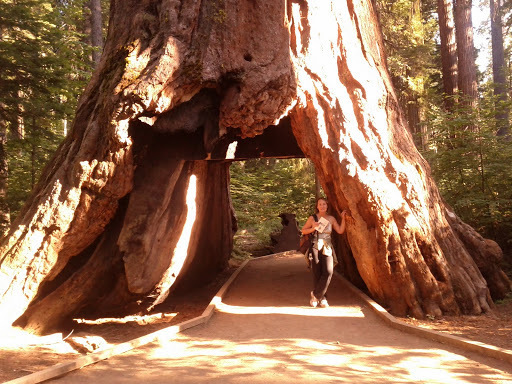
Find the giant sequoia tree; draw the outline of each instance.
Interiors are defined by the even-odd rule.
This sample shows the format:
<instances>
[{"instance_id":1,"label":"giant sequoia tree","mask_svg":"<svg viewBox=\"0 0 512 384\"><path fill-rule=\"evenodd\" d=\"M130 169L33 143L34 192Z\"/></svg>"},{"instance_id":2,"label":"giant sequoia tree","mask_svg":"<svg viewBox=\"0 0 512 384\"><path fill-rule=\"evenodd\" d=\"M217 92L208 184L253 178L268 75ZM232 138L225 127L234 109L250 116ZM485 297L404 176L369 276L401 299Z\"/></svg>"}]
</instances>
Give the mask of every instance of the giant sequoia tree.
<instances>
[{"instance_id":1,"label":"giant sequoia tree","mask_svg":"<svg viewBox=\"0 0 512 384\"><path fill-rule=\"evenodd\" d=\"M81 309L103 311L134 302L143 310L160 303L175 286L204 280L225 266L232 243L233 219L229 195L229 159L276 154L291 155L296 145L286 143L295 139L304 154L313 160L324 188L336 211L348 210L352 218L347 228L348 244L341 252L351 280L362 278L372 296L396 314L421 317L427 314L456 313L481 313L492 305L491 294L499 298L510 289L510 282L498 267L501 251L494 242L484 239L462 221L443 203L425 161L416 150L391 86L376 16L370 0L322 1L270 1L127 0L112 2L108 36L101 62L81 99L72 130L45 171L38 186L1 245L0 303L3 322L19 324L36 331L45 331Z\"/></svg>"}]
</instances>

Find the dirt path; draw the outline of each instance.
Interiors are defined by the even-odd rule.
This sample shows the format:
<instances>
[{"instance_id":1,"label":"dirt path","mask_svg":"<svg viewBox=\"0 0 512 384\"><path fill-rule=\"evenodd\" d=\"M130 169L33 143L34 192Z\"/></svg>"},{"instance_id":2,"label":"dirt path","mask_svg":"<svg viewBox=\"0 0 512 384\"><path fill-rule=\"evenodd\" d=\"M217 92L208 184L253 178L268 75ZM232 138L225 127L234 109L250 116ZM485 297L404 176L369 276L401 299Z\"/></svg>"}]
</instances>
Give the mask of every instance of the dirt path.
<instances>
[{"instance_id":1,"label":"dirt path","mask_svg":"<svg viewBox=\"0 0 512 384\"><path fill-rule=\"evenodd\" d=\"M242 383L328 383L336 382L359 383L512 383L512 368L509 364L433 342L389 328L357 299L349 295L337 279L333 279L329 299L331 308L314 309L307 306L311 279L299 255L255 260L248 264L231 287L218 311L207 324L187 330L168 342L155 343L71 373L55 381L66 383Z\"/></svg>"}]
</instances>

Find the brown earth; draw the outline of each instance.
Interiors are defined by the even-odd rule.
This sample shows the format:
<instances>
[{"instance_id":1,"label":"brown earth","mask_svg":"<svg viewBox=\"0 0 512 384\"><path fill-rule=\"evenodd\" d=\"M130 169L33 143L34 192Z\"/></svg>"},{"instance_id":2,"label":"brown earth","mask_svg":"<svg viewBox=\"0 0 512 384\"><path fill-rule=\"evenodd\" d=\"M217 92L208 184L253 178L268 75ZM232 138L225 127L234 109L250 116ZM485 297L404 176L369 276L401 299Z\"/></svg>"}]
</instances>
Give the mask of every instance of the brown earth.
<instances>
[{"instance_id":1,"label":"brown earth","mask_svg":"<svg viewBox=\"0 0 512 384\"><path fill-rule=\"evenodd\" d=\"M445 316L438 318L431 318L420 320L412 318L400 318L405 322L417 326L451 334L457 336L507 349L512 350L512 293L509 293L505 299L495 302L495 307L492 312L483 314L478 316ZM510 252L505 255L503 269L512 280L512 255Z\"/></svg>"},{"instance_id":2,"label":"brown earth","mask_svg":"<svg viewBox=\"0 0 512 384\"><path fill-rule=\"evenodd\" d=\"M230 267L216 278L212 283L177 298L171 298L161 305L155 308L151 313L176 314L171 320L162 322L154 321L147 324L139 324L135 322L131 322L124 324L117 324L113 323L107 324L91 325L75 323L72 329L64 329L62 333L50 335L46 337L37 337L26 334L20 330L12 330L7 333L3 331L0 340L0 383L20 377L47 368L51 366L77 357L81 354L62 338L70 338L77 334L83 335L100 336L109 344L113 346L156 331L174 324L182 322L201 315L219 289L241 263L240 259L230 262Z\"/></svg>"},{"instance_id":3,"label":"brown earth","mask_svg":"<svg viewBox=\"0 0 512 384\"><path fill-rule=\"evenodd\" d=\"M200 315L218 290L236 268L240 261L235 261L229 270L220 275L215 281L180 298L171 300L156 309L155 312L168 313L179 313L172 320L141 325L133 322L126 324L108 324L94 325L76 324L73 330L73 334L84 334L101 336L111 345L117 344ZM403 320L411 324L444 332L508 349L512 349L512 297L497 304L493 313L477 316L445 317L437 319L420 320L408 318ZM33 345L45 339L33 339L23 342L19 336L7 337L3 334L0 352L0 382L13 379L67 360L72 359L80 355L58 335L58 340L47 340L45 344ZM67 330L62 333L67 335Z\"/></svg>"},{"instance_id":4,"label":"brown earth","mask_svg":"<svg viewBox=\"0 0 512 384\"><path fill-rule=\"evenodd\" d=\"M498 304L492 313L483 314L478 316L446 316L439 318L421 320L410 318L399 318L403 321L413 325L451 334L457 336L507 349L512 350L512 297Z\"/></svg>"}]
</instances>

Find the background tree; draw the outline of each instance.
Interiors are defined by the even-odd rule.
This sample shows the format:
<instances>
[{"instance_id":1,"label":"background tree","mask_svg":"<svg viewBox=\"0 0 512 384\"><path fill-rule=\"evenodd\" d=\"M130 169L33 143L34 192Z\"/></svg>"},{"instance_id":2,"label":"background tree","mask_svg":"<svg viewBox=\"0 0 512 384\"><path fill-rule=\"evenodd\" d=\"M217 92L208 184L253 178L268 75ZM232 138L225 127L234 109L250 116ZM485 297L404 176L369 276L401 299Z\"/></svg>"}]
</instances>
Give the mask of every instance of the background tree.
<instances>
[{"instance_id":1,"label":"background tree","mask_svg":"<svg viewBox=\"0 0 512 384\"><path fill-rule=\"evenodd\" d=\"M400 104L405 112L409 126L413 133L417 144L421 148L425 148L428 140L428 135L422 123L428 102L428 91L432 86L432 79L434 74L440 70L436 67L437 53L435 49L435 36L437 28L437 24L433 16L435 4L431 1L416 1L402 0L400 1L381 1L377 3L388 58L387 62L392 76L392 80L397 92Z\"/></svg>"},{"instance_id":2,"label":"background tree","mask_svg":"<svg viewBox=\"0 0 512 384\"><path fill-rule=\"evenodd\" d=\"M507 103L508 96L507 91L506 68L504 47L501 0L490 0L490 22L491 32L492 54L492 70L493 76L496 116L496 131L498 136L508 136L509 132L509 107Z\"/></svg>"},{"instance_id":3,"label":"background tree","mask_svg":"<svg viewBox=\"0 0 512 384\"><path fill-rule=\"evenodd\" d=\"M458 66L458 85L462 98L461 102L469 107L470 110L476 109L478 100L475 54L472 20L471 16L472 12L472 0L455 0L455 26L457 46Z\"/></svg>"},{"instance_id":4,"label":"background tree","mask_svg":"<svg viewBox=\"0 0 512 384\"><path fill-rule=\"evenodd\" d=\"M78 27L83 16L81 3L77 1L65 2L52 2L37 0L29 1L2 2L0 20L3 32L0 44L2 65L0 102L2 118L6 132L5 154L10 168L9 179L4 178L7 184L6 207L14 218L39 177L41 170L62 140L67 131L67 122L73 115L78 97L90 75L92 67L88 61L91 47L82 43L82 36Z\"/></svg>"},{"instance_id":5,"label":"background tree","mask_svg":"<svg viewBox=\"0 0 512 384\"><path fill-rule=\"evenodd\" d=\"M89 0L88 5L90 12L91 38L91 44L93 48L92 56L93 62L97 65L99 62L101 56L101 52L103 48L103 32L102 13L102 9L101 0Z\"/></svg>"},{"instance_id":6,"label":"background tree","mask_svg":"<svg viewBox=\"0 0 512 384\"><path fill-rule=\"evenodd\" d=\"M444 103L445 109L449 111L453 109L455 95L458 93L457 66L457 51L453 7L453 0L438 0L437 5L437 9L439 26L440 46L442 69L442 78L444 95Z\"/></svg>"},{"instance_id":7,"label":"background tree","mask_svg":"<svg viewBox=\"0 0 512 384\"><path fill-rule=\"evenodd\" d=\"M8 171L8 167L6 149L7 137L7 132L6 125L4 120L0 118L0 233L6 231L10 224L10 211L7 201Z\"/></svg>"}]
</instances>

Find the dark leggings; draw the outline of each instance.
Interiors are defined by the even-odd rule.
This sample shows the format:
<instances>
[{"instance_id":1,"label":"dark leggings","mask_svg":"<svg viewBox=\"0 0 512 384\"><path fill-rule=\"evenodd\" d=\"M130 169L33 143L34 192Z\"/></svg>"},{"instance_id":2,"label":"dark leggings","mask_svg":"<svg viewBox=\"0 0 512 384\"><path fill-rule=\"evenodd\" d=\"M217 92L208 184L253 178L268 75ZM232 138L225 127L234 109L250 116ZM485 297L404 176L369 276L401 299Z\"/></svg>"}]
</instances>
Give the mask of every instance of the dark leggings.
<instances>
[{"instance_id":1,"label":"dark leggings","mask_svg":"<svg viewBox=\"0 0 512 384\"><path fill-rule=\"evenodd\" d=\"M312 261L313 281L314 288L313 293L316 298L320 300L325 296L331 280L333 274L334 264L333 260L333 256L327 256L319 251L318 254L318 263L315 262L314 257Z\"/></svg>"}]
</instances>

